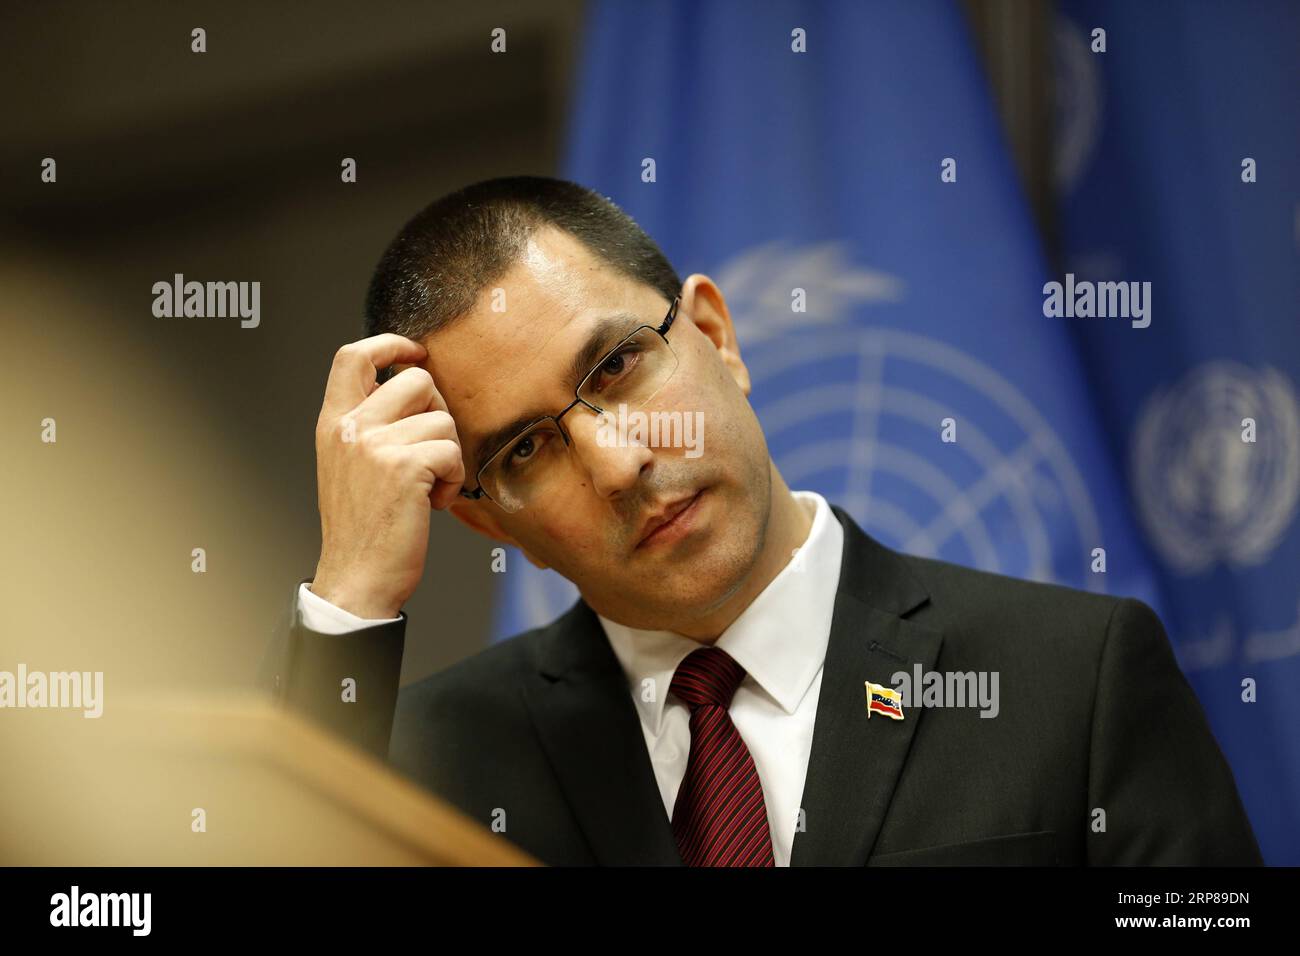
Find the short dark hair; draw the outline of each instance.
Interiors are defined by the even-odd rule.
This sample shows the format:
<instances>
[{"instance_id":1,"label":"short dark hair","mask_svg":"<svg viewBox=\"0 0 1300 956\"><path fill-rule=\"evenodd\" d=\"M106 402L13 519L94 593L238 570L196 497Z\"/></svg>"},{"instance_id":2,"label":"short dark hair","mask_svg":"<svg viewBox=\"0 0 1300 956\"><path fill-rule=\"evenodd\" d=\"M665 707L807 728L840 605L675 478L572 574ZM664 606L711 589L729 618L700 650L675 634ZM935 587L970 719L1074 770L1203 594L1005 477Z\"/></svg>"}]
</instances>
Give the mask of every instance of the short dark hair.
<instances>
[{"instance_id":1,"label":"short dark hair","mask_svg":"<svg viewBox=\"0 0 1300 956\"><path fill-rule=\"evenodd\" d=\"M480 181L436 200L408 222L384 252L373 274L365 302L366 335L393 332L419 342L469 311L483 289L505 274L522 253L530 236L541 226L552 225L574 236L599 259L628 278L658 290L669 302L680 293L681 280L657 244L615 202L573 182L546 177L516 176Z\"/></svg>"}]
</instances>

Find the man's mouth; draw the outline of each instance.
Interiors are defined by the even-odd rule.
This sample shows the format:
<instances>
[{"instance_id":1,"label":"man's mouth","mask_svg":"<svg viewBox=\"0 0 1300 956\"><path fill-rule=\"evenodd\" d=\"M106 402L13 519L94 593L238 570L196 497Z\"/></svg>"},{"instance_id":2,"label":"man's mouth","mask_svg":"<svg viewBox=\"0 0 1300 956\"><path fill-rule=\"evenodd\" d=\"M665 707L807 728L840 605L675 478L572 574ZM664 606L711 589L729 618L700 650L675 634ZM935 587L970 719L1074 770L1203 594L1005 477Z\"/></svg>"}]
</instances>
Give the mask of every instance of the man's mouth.
<instances>
[{"instance_id":1,"label":"man's mouth","mask_svg":"<svg viewBox=\"0 0 1300 956\"><path fill-rule=\"evenodd\" d=\"M671 503L648 519L642 527L636 548L638 550L659 543L677 539L690 531L692 519L698 510L698 504L706 489L701 489L693 494Z\"/></svg>"}]
</instances>

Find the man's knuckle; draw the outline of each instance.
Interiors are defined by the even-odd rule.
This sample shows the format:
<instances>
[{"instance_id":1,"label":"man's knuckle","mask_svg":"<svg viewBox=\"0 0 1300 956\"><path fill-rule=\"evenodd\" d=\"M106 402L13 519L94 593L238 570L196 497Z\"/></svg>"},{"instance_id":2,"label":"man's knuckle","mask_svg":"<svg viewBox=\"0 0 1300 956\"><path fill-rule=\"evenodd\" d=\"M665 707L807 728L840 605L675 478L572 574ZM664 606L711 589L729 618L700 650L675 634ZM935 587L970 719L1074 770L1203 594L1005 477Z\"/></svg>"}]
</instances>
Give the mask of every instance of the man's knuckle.
<instances>
[{"instance_id":1,"label":"man's knuckle","mask_svg":"<svg viewBox=\"0 0 1300 956\"><path fill-rule=\"evenodd\" d=\"M431 374L424 368L420 366L412 366L401 373L407 376L411 383L424 389L431 388L433 384L433 379Z\"/></svg>"}]
</instances>

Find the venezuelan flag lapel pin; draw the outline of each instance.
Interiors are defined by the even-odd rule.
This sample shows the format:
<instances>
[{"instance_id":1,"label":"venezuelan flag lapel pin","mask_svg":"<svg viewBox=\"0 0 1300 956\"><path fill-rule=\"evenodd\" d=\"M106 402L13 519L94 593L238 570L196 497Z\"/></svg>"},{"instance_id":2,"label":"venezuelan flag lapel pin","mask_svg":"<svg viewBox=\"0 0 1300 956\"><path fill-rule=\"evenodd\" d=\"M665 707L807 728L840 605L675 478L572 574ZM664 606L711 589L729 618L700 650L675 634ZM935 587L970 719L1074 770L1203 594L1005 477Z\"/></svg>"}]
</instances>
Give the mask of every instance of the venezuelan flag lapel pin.
<instances>
[{"instance_id":1,"label":"venezuelan flag lapel pin","mask_svg":"<svg viewBox=\"0 0 1300 956\"><path fill-rule=\"evenodd\" d=\"M868 718L874 713L879 713L890 717L896 720L903 720L902 701L900 692L887 686L865 681Z\"/></svg>"}]
</instances>

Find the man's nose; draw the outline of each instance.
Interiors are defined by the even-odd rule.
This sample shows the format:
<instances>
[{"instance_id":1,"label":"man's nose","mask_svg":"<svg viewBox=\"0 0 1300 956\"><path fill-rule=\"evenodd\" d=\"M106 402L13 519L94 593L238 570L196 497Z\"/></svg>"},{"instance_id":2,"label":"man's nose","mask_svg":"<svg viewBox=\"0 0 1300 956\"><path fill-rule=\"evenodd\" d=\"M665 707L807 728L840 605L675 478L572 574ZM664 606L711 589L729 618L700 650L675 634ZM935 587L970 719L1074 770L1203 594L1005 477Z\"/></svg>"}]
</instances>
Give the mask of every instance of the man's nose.
<instances>
[{"instance_id":1,"label":"man's nose","mask_svg":"<svg viewBox=\"0 0 1300 956\"><path fill-rule=\"evenodd\" d=\"M602 426L601 416L588 409L585 414L566 416L565 422L569 427L571 450L590 477L597 493L603 497L614 497L631 489L638 481L642 472L653 465L654 451L644 442L634 443L617 430L615 412L608 412L608 423Z\"/></svg>"}]
</instances>

